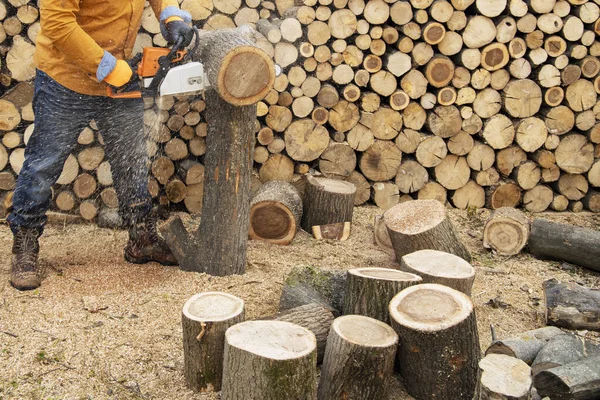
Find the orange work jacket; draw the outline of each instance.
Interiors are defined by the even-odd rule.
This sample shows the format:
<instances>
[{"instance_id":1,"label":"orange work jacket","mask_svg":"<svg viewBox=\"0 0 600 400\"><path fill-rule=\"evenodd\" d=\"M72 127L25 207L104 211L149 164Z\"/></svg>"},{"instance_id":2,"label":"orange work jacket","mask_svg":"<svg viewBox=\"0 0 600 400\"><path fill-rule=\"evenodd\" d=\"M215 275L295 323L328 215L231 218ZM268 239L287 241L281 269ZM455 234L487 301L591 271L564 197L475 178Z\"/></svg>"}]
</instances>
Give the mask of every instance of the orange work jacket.
<instances>
[{"instance_id":1,"label":"orange work jacket","mask_svg":"<svg viewBox=\"0 0 600 400\"><path fill-rule=\"evenodd\" d=\"M131 54L141 22L146 0L41 0L39 4L41 29L36 40L36 51L34 57L36 67L67 88L82 94L95 95L106 95L106 85L96 79L96 70L106 50L118 59L128 59ZM148 0L157 18L166 6L178 6L177 0Z\"/></svg>"}]
</instances>

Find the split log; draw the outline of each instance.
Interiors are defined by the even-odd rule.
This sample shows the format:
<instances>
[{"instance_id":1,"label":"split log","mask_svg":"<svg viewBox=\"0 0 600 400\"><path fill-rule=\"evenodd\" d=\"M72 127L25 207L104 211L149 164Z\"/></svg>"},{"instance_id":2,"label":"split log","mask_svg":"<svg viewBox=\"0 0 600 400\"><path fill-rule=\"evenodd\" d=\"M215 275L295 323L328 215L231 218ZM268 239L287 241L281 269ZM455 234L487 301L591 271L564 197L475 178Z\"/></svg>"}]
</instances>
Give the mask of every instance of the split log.
<instances>
[{"instance_id":1,"label":"split log","mask_svg":"<svg viewBox=\"0 0 600 400\"><path fill-rule=\"evenodd\" d=\"M544 282L543 286L544 290L544 296L546 307L546 324L570 329L583 329L600 330L600 290L587 288L575 283L559 283L556 279L552 278Z\"/></svg>"},{"instance_id":2,"label":"split log","mask_svg":"<svg viewBox=\"0 0 600 400\"><path fill-rule=\"evenodd\" d=\"M314 303L320 304L333 312L337 316L341 315L344 306L344 302L346 271L341 271L327 270L308 266L293 269L285 280L280 299L279 310L283 311L307 304Z\"/></svg>"},{"instance_id":3,"label":"split log","mask_svg":"<svg viewBox=\"0 0 600 400\"><path fill-rule=\"evenodd\" d=\"M524 248L528 241L530 228L529 229L530 222L524 213L512 207L502 207L494 210L486 223L483 234L483 247L490 248L499 254L508 256L518 254Z\"/></svg>"},{"instance_id":4,"label":"split log","mask_svg":"<svg viewBox=\"0 0 600 400\"><path fill-rule=\"evenodd\" d=\"M222 382L223 360L223 350L225 339L225 333L228 328L244 320L244 301L235 296L220 292L203 292L193 296L184 303L182 314L183 343L184 355L184 374L187 386L193 390L202 392L209 391L220 391Z\"/></svg>"},{"instance_id":5,"label":"split log","mask_svg":"<svg viewBox=\"0 0 600 400\"><path fill-rule=\"evenodd\" d=\"M354 399L374 400L386 398L392 375L398 340L398 335L390 326L375 319L358 315L347 315L339 317L334 321L329 334L318 390L318 398L324 400L331 400L343 398Z\"/></svg>"},{"instance_id":6,"label":"split log","mask_svg":"<svg viewBox=\"0 0 600 400\"><path fill-rule=\"evenodd\" d=\"M555 336L549 340L547 344L543 347L537 355L531 367L533 377L542 371L576 362L587 357L600 355L600 346L596 345L582 337L568 333Z\"/></svg>"},{"instance_id":7,"label":"split log","mask_svg":"<svg viewBox=\"0 0 600 400\"><path fill-rule=\"evenodd\" d=\"M311 303L286 310L271 316L265 317L261 317L260 320L271 320L289 322L300 326L309 330L315 335L317 346L317 363L321 363L324 357L327 339L334 317L330 310L317 303Z\"/></svg>"},{"instance_id":8,"label":"split log","mask_svg":"<svg viewBox=\"0 0 600 400\"><path fill-rule=\"evenodd\" d=\"M600 271L600 251L597 244L600 239L600 233L594 230L575 226L568 224L563 224L549 221L539 218L535 218L531 226L531 231L529 241L529 252L536 257L562 260L594 270Z\"/></svg>"},{"instance_id":9,"label":"split log","mask_svg":"<svg viewBox=\"0 0 600 400\"><path fill-rule=\"evenodd\" d=\"M412 273L422 277L424 283L434 283L447 286L464 293L470 296L475 277L475 269L468 262L457 256L441 251L425 249L414 252L403 256L400 262L400 269L404 271Z\"/></svg>"},{"instance_id":10,"label":"split log","mask_svg":"<svg viewBox=\"0 0 600 400\"><path fill-rule=\"evenodd\" d=\"M419 250L430 249L444 251L458 256L467 261L471 261L471 256L458 237L443 204L434 200L416 200L399 204L386 211L384 218L395 252L396 258L399 262L403 256Z\"/></svg>"},{"instance_id":11,"label":"split log","mask_svg":"<svg viewBox=\"0 0 600 400\"><path fill-rule=\"evenodd\" d=\"M377 245L387 250L393 251L393 247L389 235L387 228L384 221L383 215L376 215L374 218L374 240Z\"/></svg>"},{"instance_id":12,"label":"split log","mask_svg":"<svg viewBox=\"0 0 600 400\"><path fill-rule=\"evenodd\" d=\"M600 397L600 370L597 365L600 363L600 356L586 358L577 362L554 368L541 372L534 377L534 385L538 392L542 396L551 396L552 399L562 400L567 399L592 399Z\"/></svg>"},{"instance_id":13,"label":"split log","mask_svg":"<svg viewBox=\"0 0 600 400\"><path fill-rule=\"evenodd\" d=\"M513 337L497 340L491 344L485 353L486 355L493 354L502 354L517 358L523 361L529 365L531 365L540 351L552 337L563 334L563 331L556 327L549 326L525 332Z\"/></svg>"},{"instance_id":14,"label":"split log","mask_svg":"<svg viewBox=\"0 0 600 400\"><path fill-rule=\"evenodd\" d=\"M289 244L293 239L300 226L300 221L302 214L302 200L297 190L291 183L283 181L270 181L263 184L253 198L250 205L249 235L251 239L266 241L275 244Z\"/></svg>"},{"instance_id":15,"label":"split log","mask_svg":"<svg viewBox=\"0 0 600 400\"><path fill-rule=\"evenodd\" d=\"M346 282L344 308L343 313L348 314L363 315L386 323L390 323L388 306L392 298L403 289L416 284L421 283L422 279L418 275L386 268L357 268L348 270Z\"/></svg>"},{"instance_id":16,"label":"split log","mask_svg":"<svg viewBox=\"0 0 600 400\"><path fill-rule=\"evenodd\" d=\"M491 354L484 357L479 363L479 377L475 400L529 400L532 385L531 368L521 360L501 354Z\"/></svg>"},{"instance_id":17,"label":"split log","mask_svg":"<svg viewBox=\"0 0 600 400\"><path fill-rule=\"evenodd\" d=\"M252 398L270 400L278 400L284 397L303 399L316 399L316 363L317 357L315 336L309 330L288 322L278 321L246 321L231 327L226 331L223 367L223 378L221 398L225 400L232 400Z\"/></svg>"},{"instance_id":18,"label":"split log","mask_svg":"<svg viewBox=\"0 0 600 400\"><path fill-rule=\"evenodd\" d=\"M393 298L389 306L392 326L402 340L402 344L398 349L397 361L408 393L417 399L472 399L477 381L477 366L480 355L479 341L475 316L470 298L463 293L442 285L432 284L420 284L405 289ZM435 374L425 372L436 370Z\"/></svg>"}]
</instances>

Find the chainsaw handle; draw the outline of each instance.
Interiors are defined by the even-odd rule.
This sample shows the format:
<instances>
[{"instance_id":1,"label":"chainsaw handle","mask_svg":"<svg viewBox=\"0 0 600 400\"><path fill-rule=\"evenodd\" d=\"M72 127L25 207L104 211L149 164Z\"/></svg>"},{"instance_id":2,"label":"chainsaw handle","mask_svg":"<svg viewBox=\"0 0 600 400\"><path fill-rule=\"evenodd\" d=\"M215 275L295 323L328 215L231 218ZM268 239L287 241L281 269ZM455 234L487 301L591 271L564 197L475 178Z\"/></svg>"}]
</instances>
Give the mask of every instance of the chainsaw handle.
<instances>
[{"instance_id":1,"label":"chainsaw handle","mask_svg":"<svg viewBox=\"0 0 600 400\"><path fill-rule=\"evenodd\" d=\"M113 89L110 85L106 87L106 92L108 97L118 99L129 99L139 98L143 97L141 91L114 91Z\"/></svg>"}]
</instances>

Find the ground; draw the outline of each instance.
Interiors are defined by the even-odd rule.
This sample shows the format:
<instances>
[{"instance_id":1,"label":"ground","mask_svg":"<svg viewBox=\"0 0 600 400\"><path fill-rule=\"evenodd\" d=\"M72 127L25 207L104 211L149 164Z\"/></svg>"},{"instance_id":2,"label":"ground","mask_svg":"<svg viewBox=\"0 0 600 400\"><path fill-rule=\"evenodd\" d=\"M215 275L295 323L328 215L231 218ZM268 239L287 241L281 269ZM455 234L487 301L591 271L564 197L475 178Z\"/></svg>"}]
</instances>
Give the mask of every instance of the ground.
<instances>
[{"instance_id":1,"label":"ground","mask_svg":"<svg viewBox=\"0 0 600 400\"><path fill-rule=\"evenodd\" d=\"M199 394L187 389L184 381L181 318L182 304L193 294L204 291L224 291L242 298L246 304L246 318L251 319L276 313L284 277L293 267L305 265L339 269L370 266L397 268L394 256L373 244L373 217L382 209L362 206L355 209L351 238L346 242L317 241L300 231L290 246L284 247L249 241L247 271L244 276L214 277L153 264L134 265L124 262L121 252L126 240L126 232L98 228L93 225L50 225L42 238L40 258L46 277L41 288L30 292L18 292L8 284L11 236L6 224L0 224L0 399L218 399L215 393ZM496 256L482 247L482 232L489 210L470 212L453 210L449 213L463 240L473 255L473 265L478 269L472 295L475 304L482 350L491 342L490 325L494 326L497 336L502 337L545 325L542 282L552 277L562 281L575 281L591 287L600 287L600 274L556 261L540 261L525 253L512 257ZM539 215L557 221L597 229L600 217L592 213ZM409 399L398 382L393 384L393 399ZM598 334L586 334L597 340Z\"/></svg>"}]
</instances>

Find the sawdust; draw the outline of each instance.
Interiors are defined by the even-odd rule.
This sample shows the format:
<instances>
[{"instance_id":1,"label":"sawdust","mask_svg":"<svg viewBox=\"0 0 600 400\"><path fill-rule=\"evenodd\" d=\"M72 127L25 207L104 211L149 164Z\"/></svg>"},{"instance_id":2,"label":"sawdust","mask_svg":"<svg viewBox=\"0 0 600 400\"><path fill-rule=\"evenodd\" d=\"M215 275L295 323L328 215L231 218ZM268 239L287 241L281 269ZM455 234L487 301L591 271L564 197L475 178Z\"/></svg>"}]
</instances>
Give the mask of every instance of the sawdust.
<instances>
[{"instance_id":1,"label":"sawdust","mask_svg":"<svg viewBox=\"0 0 600 400\"><path fill-rule=\"evenodd\" d=\"M189 297L203 291L224 291L245 300L247 320L276 313L284 277L294 266L304 265L340 269L364 267L398 267L392 255L373 244L373 218L382 211L375 207L355 208L351 237L345 242L315 241L306 232L300 232L290 246L276 246L249 241L247 273L243 276L217 277L182 271L175 267L163 267L156 264L134 265L122 261L122 249L126 240L126 232L101 229L90 225L50 226L42 238L40 259L47 276L41 288L33 292L19 293L8 284L11 236L7 225L0 225L0 399L192 399L213 400L219 398L215 393L198 394L187 389L184 382L181 319L182 306ZM593 287L600 287L600 274L555 262L537 260L525 253L512 257L495 256L481 246L483 226L490 211L482 210L475 213L451 210L450 215L466 245L473 255L473 264L477 271L472 297L475 305L482 349L491 343L490 324L494 326L497 336L503 337L544 325L542 282L552 277L562 281L575 281ZM550 219L596 229L600 220L596 214L548 214ZM391 393L394 399L410 399L396 383Z\"/></svg>"}]
</instances>

